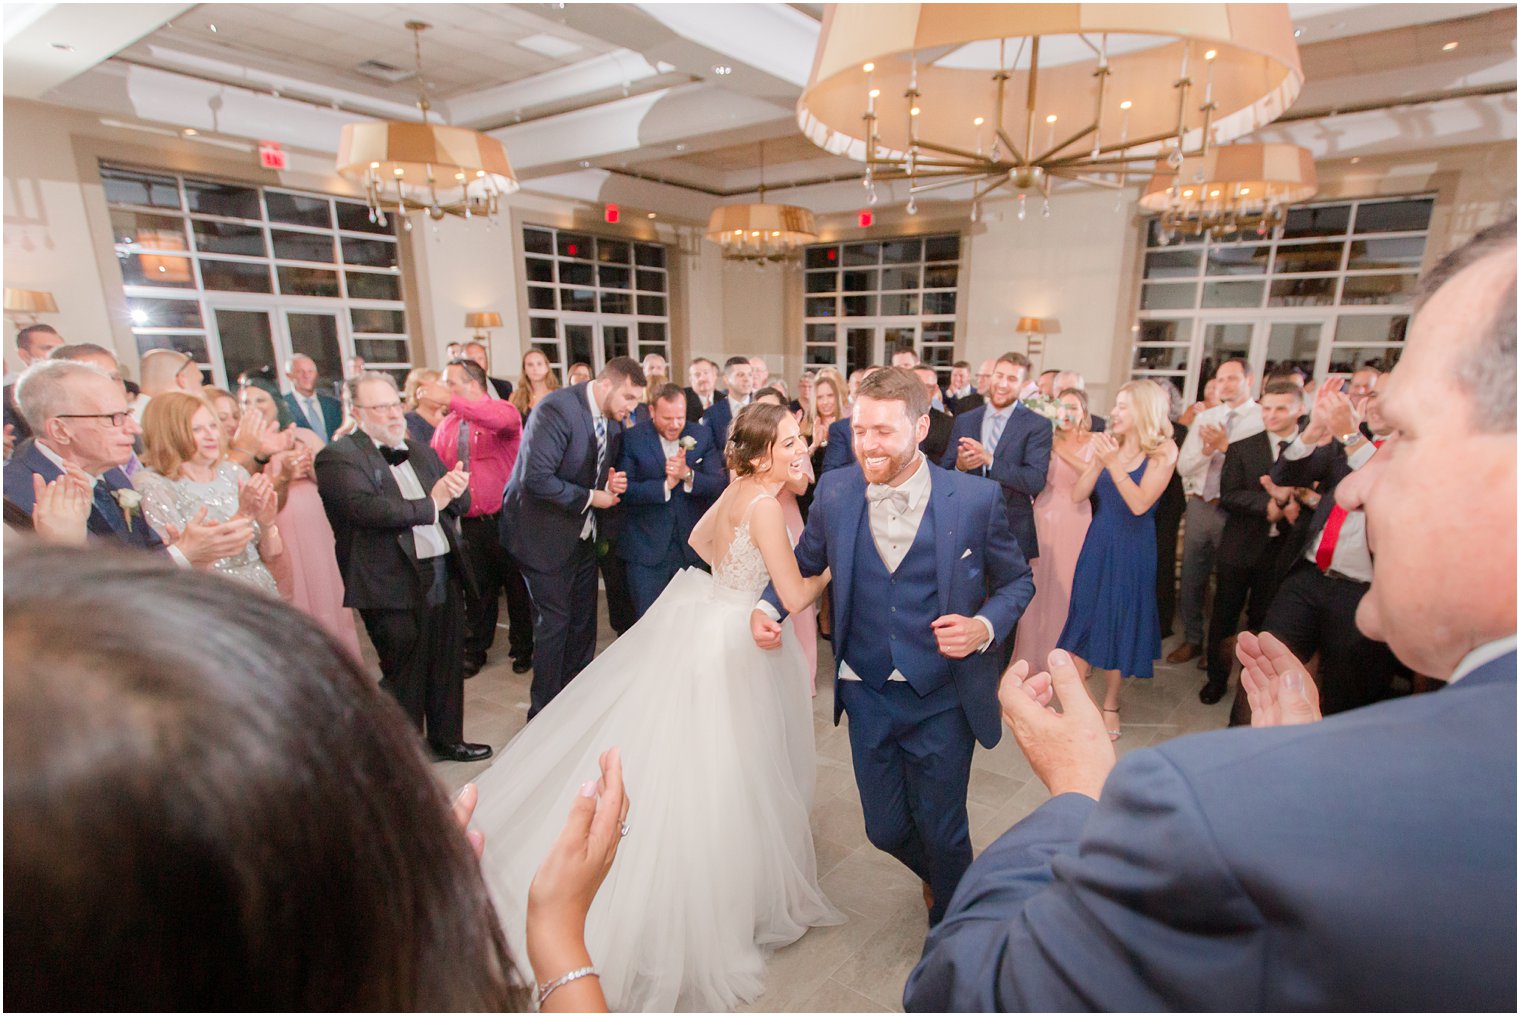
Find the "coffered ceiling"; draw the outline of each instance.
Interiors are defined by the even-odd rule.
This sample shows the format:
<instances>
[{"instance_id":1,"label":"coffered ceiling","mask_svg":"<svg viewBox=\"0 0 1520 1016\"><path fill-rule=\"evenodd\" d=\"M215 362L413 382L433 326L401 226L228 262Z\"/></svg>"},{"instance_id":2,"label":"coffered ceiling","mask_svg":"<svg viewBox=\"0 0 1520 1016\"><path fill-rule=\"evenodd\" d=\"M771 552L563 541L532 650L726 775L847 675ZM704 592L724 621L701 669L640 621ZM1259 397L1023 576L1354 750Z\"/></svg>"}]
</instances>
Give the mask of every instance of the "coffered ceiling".
<instances>
[{"instance_id":1,"label":"coffered ceiling","mask_svg":"<svg viewBox=\"0 0 1520 1016\"><path fill-rule=\"evenodd\" d=\"M795 105L810 68L822 7L816 4L242 4L158 5L12 4L5 7L5 93L101 112L121 121L249 139L269 139L316 153L332 153L342 124L365 117L416 117L412 38L402 25L413 18L432 24L422 41L426 86L439 117L489 132L504 141L525 187L559 195L656 202L658 195L696 220L721 197L749 193L758 185L761 141L768 189L847 209L859 201L859 165L815 148L796 130ZM1308 84L1293 109L1264 135L1308 145L1320 158L1515 138L1515 8L1496 4L1292 4Z\"/></svg>"}]
</instances>

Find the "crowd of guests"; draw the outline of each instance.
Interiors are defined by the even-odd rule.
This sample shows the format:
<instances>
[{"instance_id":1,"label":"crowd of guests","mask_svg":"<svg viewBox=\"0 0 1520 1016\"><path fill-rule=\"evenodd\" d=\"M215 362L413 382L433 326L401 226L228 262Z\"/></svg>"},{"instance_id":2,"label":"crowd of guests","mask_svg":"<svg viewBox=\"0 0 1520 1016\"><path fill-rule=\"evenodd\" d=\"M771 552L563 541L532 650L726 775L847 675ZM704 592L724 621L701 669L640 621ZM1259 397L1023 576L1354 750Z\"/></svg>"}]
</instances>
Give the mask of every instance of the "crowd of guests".
<instances>
[{"instance_id":1,"label":"crowd of guests","mask_svg":"<svg viewBox=\"0 0 1520 1016\"><path fill-rule=\"evenodd\" d=\"M243 377L236 393L204 386L191 358L165 349L145 354L134 393L108 350L33 327L17 343L26 370L6 391L6 522L60 544L104 537L162 558L34 548L15 555L6 589L8 749L7 810L7 875L41 872L57 842L112 843L25 896L15 928L42 929L79 894L166 879L163 823L228 852L204 861L244 877L274 856L292 865L281 886L315 909L341 904L344 916L250 911L233 891L183 896L199 916L138 937L97 922L66 938L120 948L115 965L153 968L132 1005L190 1004L217 992L259 1007L521 1007L496 921L447 807L398 728L404 714L438 759L484 760L492 749L463 741L463 680L486 663L505 595L513 670L532 671L530 719L593 658L600 574L615 630L633 624L692 556L686 537L727 481L721 449L747 406L771 401L796 415L816 475L854 464L850 411L859 383L877 369L913 372L933 405L921 449L931 462L998 483L1014 540L1035 569L1036 594L1004 652L1003 715L1053 798L974 864L908 985L908 1008L1231 1008L1514 1003L1513 908L1494 926L1482 896L1514 897L1514 223L1428 281L1411 338L1393 420L1382 409L1386 378L1375 364L1315 384L1293 367L1257 379L1245 361L1224 360L1192 406L1165 380L1123 384L1104 418L1093 413L1080 374L1032 369L1018 352L952 367L948 387L906 347L885 366L803 373L794 396L761 357L695 358L681 387L662 356L572 366L563 388L541 352L529 350L516 383L491 376L485 346L461 343L442 371L415 370L401 388L389 374L356 369L329 395L307 356L285 363L286 394L271 377ZM1430 707L1422 695L1356 724L1325 722L1308 741L1217 742L1113 771L1123 678L1150 678L1176 612L1184 639L1167 659L1206 670L1200 701L1218 703L1243 664L1230 722L1272 728L1368 706L1387 696L1397 669L1464 684ZM531 965L559 971L560 1004L596 1007L576 931L615 850L625 804L614 753L546 863L554 940ZM12 817L56 791L74 745L113 725L144 754L109 759L126 786L180 786L197 807L158 812L144 797L79 814L140 830L124 847L83 820L46 827ZM1378 904L1321 856L1313 893L1276 878L1292 827L1382 854L1394 843L1421 856L1463 829L1462 866L1390 862L1408 879ZM1432 965L1363 949L1320 910L1389 930L1417 911L1470 947L1472 976L1414 978ZM1346 949L1346 976L1273 986L1196 976L1198 935L1258 970L1274 933L1297 937L1287 965L1316 970L1320 948ZM1450 463L1481 465L1503 506L1471 513L1451 547L1428 548L1425 530ZM31 1004L90 1003L89 982L6 963ZM380 871L421 890L409 906L439 916L390 930L362 908L396 887L368 881ZM247 930L225 963L145 963L206 948L179 936L227 923ZM380 657L385 708L359 668L351 608L357 610ZM222 778L269 802L270 816L233 814L208 788ZM321 952L339 920L366 928L373 950L337 958ZM1455 431L1410 376L1415 357L1468 423ZM416 826L391 850L370 840L399 835L372 807L389 800ZM794 542L807 515L810 476L790 493ZM177 909L121 895L117 919ZM259 864L237 862L245 836L268 837ZM1055 955L1066 941L1089 958L1076 976ZM299 814L332 819L319 851ZM312 964L354 974L312 986ZM1092 670L1104 673L1101 703L1081 689ZM1452 743L1431 755L1432 724L1451 730ZM428 873L392 870L414 848ZM1148 830L1145 816L1166 813L1175 830ZM72 570L81 582L48 582L49 568ZM355 861L356 843L375 853L374 867ZM1455 894L1460 907L1416 906ZM1508 283L1495 311L1483 295ZM224 665L245 660L256 683ZM111 667L88 665L108 645Z\"/></svg>"}]
</instances>

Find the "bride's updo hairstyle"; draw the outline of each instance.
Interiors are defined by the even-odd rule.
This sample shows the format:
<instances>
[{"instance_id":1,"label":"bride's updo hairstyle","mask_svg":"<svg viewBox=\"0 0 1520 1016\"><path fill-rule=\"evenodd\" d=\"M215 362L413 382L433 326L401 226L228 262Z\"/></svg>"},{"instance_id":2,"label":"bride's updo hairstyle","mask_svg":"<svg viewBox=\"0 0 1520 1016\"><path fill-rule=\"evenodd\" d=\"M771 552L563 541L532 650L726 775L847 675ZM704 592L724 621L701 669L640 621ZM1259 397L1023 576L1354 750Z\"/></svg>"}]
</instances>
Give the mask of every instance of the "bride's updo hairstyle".
<instances>
[{"instance_id":1,"label":"bride's updo hairstyle","mask_svg":"<svg viewBox=\"0 0 1520 1016\"><path fill-rule=\"evenodd\" d=\"M738 478L756 473L754 461L768 455L775 441L781 420L790 414L784 407L762 403L754 403L742 409L734 421L725 450L726 464Z\"/></svg>"}]
</instances>

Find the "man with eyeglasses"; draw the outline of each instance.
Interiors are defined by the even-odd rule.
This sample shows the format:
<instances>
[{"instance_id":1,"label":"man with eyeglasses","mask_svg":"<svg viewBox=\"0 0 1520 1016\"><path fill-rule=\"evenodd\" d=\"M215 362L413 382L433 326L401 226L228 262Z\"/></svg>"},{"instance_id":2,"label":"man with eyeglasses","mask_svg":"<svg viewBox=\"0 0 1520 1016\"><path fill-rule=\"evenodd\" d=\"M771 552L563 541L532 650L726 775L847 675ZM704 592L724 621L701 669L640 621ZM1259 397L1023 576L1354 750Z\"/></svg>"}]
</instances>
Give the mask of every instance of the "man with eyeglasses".
<instances>
[{"instance_id":1,"label":"man with eyeglasses","mask_svg":"<svg viewBox=\"0 0 1520 1016\"><path fill-rule=\"evenodd\" d=\"M440 761L476 762L491 756L491 747L463 741L463 682L464 586L473 584L462 550L458 518L468 509L469 475L462 462L448 471L429 445L408 439L402 403L393 377L377 371L366 371L345 380L358 429L324 447L315 458L316 481L335 536L335 553L345 587L344 605L358 610L379 656L383 688L395 697Z\"/></svg>"},{"instance_id":2,"label":"man with eyeglasses","mask_svg":"<svg viewBox=\"0 0 1520 1016\"><path fill-rule=\"evenodd\" d=\"M96 364L59 359L36 362L17 381L17 399L21 412L32 425L35 439L21 448L4 469L4 496L30 514L43 487L55 483L76 483L89 489L93 505L85 527L90 534L147 550L168 552L180 565L204 568L219 559L241 553L253 534L251 521L243 518L222 523L190 522L181 533L171 529L168 547L144 519L136 491L120 468L132 458L134 440L141 430L129 410L122 382Z\"/></svg>"}]
</instances>

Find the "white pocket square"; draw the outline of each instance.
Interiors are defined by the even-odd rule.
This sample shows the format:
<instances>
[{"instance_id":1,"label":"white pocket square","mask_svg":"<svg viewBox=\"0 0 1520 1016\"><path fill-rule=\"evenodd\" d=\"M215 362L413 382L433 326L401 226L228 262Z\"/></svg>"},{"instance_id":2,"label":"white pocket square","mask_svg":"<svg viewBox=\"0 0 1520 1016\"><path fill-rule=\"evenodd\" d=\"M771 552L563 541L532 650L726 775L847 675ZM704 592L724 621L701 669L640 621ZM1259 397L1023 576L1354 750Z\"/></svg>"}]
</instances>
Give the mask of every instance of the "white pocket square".
<instances>
[{"instance_id":1,"label":"white pocket square","mask_svg":"<svg viewBox=\"0 0 1520 1016\"><path fill-rule=\"evenodd\" d=\"M971 556L971 551L969 548L965 550L960 559L963 560Z\"/></svg>"}]
</instances>

